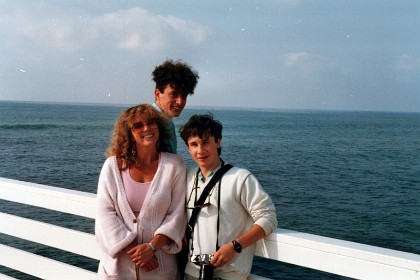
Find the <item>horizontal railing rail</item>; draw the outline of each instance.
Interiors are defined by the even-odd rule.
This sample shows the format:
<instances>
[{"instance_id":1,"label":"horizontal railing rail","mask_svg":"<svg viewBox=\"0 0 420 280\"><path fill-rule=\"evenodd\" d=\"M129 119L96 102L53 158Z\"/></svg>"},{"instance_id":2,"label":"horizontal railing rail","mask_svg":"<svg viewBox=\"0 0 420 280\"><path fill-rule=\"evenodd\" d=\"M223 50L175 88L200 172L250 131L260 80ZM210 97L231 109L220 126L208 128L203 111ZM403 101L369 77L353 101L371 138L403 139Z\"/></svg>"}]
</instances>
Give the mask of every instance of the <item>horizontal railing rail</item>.
<instances>
[{"instance_id":1,"label":"horizontal railing rail","mask_svg":"<svg viewBox=\"0 0 420 280\"><path fill-rule=\"evenodd\" d=\"M413 280L420 280L420 255L330 238L278 228L271 234L256 244L255 255L266 258L357 279L390 280L398 279ZM93 234L76 230L6 213L0 212L0 233L62 250L99 261L101 253ZM0 199L22 204L34 206L91 219L95 219L95 208L96 198L95 194L14 180L0 177ZM96 279L96 273L85 269L0 243L0 265L43 279L63 279L63 275L68 279ZM258 280L268 279L257 275L252 275L249 279ZM0 279L12 279L0 274Z\"/></svg>"}]
</instances>

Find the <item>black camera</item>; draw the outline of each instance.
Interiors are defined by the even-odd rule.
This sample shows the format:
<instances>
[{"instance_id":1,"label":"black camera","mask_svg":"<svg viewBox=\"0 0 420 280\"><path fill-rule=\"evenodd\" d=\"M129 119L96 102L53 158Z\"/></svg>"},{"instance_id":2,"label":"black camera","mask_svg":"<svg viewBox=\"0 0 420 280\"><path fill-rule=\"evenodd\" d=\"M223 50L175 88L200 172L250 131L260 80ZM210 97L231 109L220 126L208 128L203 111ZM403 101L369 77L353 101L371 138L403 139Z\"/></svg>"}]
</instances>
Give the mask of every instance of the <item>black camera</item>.
<instances>
[{"instance_id":1,"label":"black camera","mask_svg":"<svg viewBox=\"0 0 420 280\"><path fill-rule=\"evenodd\" d=\"M210 264L211 258L212 260L213 255L203 254L199 254L201 255L192 255L190 259L191 262L195 264L200 266L200 277L199 279L207 280L211 280L213 279L213 275L214 267Z\"/></svg>"},{"instance_id":2,"label":"black camera","mask_svg":"<svg viewBox=\"0 0 420 280\"><path fill-rule=\"evenodd\" d=\"M199 255L191 255L190 260L193 263L197 265L201 265L208 264L206 265L210 264L211 258L212 260L213 255L205 254L201 254Z\"/></svg>"}]
</instances>

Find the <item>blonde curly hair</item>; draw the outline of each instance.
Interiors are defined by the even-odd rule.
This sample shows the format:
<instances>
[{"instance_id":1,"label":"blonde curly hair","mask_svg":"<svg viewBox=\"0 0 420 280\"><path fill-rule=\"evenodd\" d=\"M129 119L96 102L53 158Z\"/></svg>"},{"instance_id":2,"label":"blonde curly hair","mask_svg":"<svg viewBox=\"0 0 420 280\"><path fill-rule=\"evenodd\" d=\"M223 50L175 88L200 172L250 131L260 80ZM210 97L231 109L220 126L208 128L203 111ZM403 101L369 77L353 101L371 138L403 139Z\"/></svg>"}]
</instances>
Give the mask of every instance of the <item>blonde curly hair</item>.
<instances>
[{"instance_id":1,"label":"blonde curly hair","mask_svg":"<svg viewBox=\"0 0 420 280\"><path fill-rule=\"evenodd\" d=\"M110 145L106 152L106 157L114 156L116 157L120 170L122 170L137 164L138 159L135 153L133 153L133 149L135 149L135 141L131 129L134 118L139 115L146 120L154 118L157 120L159 135L159 139L156 147L159 153L169 151L164 139L170 139L171 135L167 129L168 122L170 121L168 117L154 108L149 104L142 104L129 108L121 113L120 116L115 123Z\"/></svg>"}]
</instances>

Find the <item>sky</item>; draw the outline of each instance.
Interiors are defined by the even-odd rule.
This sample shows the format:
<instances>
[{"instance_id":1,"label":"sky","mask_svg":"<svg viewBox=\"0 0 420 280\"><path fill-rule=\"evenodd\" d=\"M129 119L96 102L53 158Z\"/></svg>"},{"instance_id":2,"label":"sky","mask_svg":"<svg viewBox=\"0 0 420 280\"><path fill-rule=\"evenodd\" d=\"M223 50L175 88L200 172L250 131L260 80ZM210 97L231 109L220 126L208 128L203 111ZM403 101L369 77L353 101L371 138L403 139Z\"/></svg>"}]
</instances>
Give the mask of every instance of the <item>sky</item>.
<instances>
[{"instance_id":1,"label":"sky","mask_svg":"<svg viewBox=\"0 0 420 280\"><path fill-rule=\"evenodd\" d=\"M64 0L60 1L0 0L0 100L15 100L19 101L124 104L130 105L153 102L154 84L150 73L166 59L181 60L189 64L199 73L200 78L194 95L189 97L187 106L266 108L293 110L338 110L420 112L420 0L256 0L168 1L156 0L134 1Z\"/></svg>"}]
</instances>

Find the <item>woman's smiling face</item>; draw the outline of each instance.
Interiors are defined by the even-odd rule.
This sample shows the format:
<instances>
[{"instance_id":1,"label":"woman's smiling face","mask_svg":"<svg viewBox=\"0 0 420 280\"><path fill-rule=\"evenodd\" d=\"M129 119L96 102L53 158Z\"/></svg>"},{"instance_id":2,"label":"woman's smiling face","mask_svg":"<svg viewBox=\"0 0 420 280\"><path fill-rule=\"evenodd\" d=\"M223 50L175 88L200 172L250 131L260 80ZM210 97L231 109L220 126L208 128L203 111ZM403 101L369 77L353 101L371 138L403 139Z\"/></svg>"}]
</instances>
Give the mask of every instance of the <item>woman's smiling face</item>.
<instances>
[{"instance_id":1,"label":"woman's smiling face","mask_svg":"<svg viewBox=\"0 0 420 280\"><path fill-rule=\"evenodd\" d=\"M156 148L156 145L159 139L159 132L157 120L152 118L151 119L147 119L140 115L138 115L132 120L131 127L131 132L134 139L138 148L148 148L152 147Z\"/></svg>"}]
</instances>

